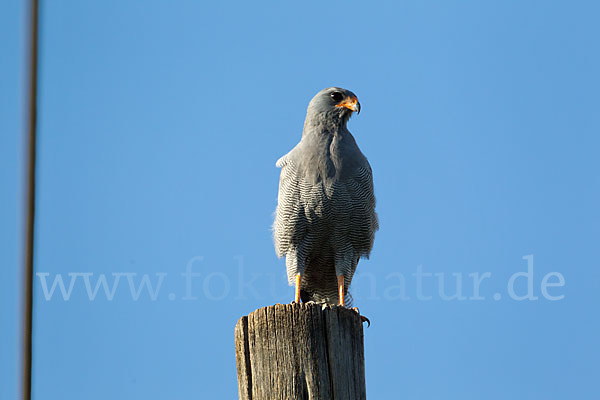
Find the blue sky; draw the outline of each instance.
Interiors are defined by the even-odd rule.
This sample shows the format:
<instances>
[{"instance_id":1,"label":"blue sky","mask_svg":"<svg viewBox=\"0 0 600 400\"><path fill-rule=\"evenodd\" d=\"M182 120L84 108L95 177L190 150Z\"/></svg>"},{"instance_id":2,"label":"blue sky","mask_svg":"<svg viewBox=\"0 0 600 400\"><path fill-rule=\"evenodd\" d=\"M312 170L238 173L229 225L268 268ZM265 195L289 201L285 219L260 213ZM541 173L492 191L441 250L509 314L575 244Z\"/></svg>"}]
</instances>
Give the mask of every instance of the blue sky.
<instances>
[{"instance_id":1,"label":"blue sky","mask_svg":"<svg viewBox=\"0 0 600 400\"><path fill-rule=\"evenodd\" d=\"M373 324L364 331L368 398L435 399L535 399L591 398L597 393L600 277L597 253L599 234L600 67L598 5L593 2L524 1L455 1L222 3L191 1L42 2L36 270L34 393L35 399L230 398L237 396L233 335L236 320L257 308L293 299L284 274L284 261L275 257L270 233L279 173L274 162L298 142L308 101L321 88L336 85L357 93L363 109L348 125L373 167L380 224L371 260L360 262L352 291L356 304ZM0 261L5 272L0 284L0 399L17 396L21 198L25 8L19 1L0 4L0 164L1 188ZM84 283L92 290L103 275L114 292L110 301L101 287L92 301ZM74 287L65 301L58 286L47 294L57 276ZM533 299L516 300L528 293L528 277L511 275L529 270ZM464 299L446 300L441 294L455 294L458 278ZM145 274L154 291L137 292ZM473 292L473 277L482 278L478 297ZM186 267L198 276L185 280Z\"/></svg>"}]
</instances>

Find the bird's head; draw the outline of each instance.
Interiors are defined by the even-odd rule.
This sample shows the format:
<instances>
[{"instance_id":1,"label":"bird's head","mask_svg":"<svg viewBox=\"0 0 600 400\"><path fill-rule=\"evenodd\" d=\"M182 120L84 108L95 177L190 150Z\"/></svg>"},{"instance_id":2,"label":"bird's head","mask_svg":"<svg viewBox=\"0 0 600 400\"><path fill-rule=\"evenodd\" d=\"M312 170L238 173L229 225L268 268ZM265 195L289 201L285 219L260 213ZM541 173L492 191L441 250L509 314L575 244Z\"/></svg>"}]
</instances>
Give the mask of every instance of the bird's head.
<instances>
[{"instance_id":1,"label":"bird's head","mask_svg":"<svg viewBox=\"0 0 600 400\"><path fill-rule=\"evenodd\" d=\"M330 122L345 124L353 112L359 113L361 108L356 95L352 92L343 88L331 87L322 90L313 97L309 104L307 112L307 120L315 118L318 119L324 119Z\"/></svg>"}]
</instances>

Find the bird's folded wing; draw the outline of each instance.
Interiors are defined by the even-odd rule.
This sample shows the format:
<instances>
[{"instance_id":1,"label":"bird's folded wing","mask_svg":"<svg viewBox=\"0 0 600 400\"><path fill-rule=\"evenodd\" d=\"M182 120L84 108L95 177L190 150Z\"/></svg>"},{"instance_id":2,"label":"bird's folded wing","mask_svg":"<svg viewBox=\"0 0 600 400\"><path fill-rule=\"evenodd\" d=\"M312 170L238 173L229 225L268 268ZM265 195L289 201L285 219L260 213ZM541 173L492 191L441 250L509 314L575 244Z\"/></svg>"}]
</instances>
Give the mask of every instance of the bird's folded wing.
<instances>
[{"instance_id":1,"label":"bird's folded wing","mask_svg":"<svg viewBox=\"0 0 600 400\"><path fill-rule=\"evenodd\" d=\"M274 225L274 235L275 247L277 255L281 257L293 246L297 245L306 234L307 221L304 208L301 203L300 185L298 172L293 162L284 156L276 163L282 167L279 184L278 203Z\"/></svg>"},{"instance_id":2,"label":"bird's folded wing","mask_svg":"<svg viewBox=\"0 0 600 400\"><path fill-rule=\"evenodd\" d=\"M374 236L379 227L378 220L375 210L375 200L371 167L367 164L357 169L345 183L346 194L344 207L347 211L348 215L347 226L349 238L350 238L354 249L362 256L368 257L373 244Z\"/></svg>"}]
</instances>

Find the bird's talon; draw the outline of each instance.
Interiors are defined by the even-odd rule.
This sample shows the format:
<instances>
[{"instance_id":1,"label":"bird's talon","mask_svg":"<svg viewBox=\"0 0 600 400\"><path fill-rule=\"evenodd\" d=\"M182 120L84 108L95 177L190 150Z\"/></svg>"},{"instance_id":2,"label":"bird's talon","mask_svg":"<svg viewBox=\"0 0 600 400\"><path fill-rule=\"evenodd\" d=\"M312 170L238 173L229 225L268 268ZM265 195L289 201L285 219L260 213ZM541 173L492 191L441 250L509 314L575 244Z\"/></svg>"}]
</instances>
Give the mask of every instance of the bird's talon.
<instances>
[{"instance_id":1,"label":"bird's talon","mask_svg":"<svg viewBox=\"0 0 600 400\"><path fill-rule=\"evenodd\" d=\"M368 327L370 327L370 320L366 317L362 315L360 315L359 309L357 307L353 307L352 310L354 310L359 316L362 322L362 323L366 322L368 323Z\"/></svg>"},{"instance_id":2,"label":"bird's talon","mask_svg":"<svg viewBox=\"0 0 600 400\"><path fill-rule=\"evenodd\" d=\"M362 323L367 322L368 326L367 325L368 329L370 326L370 321L367 317L360 315L360 320L361 318Z\"/></svg>"}]
</instances>

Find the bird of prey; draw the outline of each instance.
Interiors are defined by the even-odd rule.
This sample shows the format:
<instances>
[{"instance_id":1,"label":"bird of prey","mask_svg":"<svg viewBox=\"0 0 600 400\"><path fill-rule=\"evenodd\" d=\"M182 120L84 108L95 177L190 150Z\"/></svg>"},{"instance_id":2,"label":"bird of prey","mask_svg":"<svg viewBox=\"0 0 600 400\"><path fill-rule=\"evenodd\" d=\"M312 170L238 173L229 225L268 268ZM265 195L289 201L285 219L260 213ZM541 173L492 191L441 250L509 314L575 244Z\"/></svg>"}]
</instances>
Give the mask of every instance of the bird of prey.
<instances>
[{"instance_id":1,"label":"bird of prey","mask_svg":"<svg viewBox=\"0 0 600 400\"><path fill-rule=\"evenodd\" d=\"M353 112L359 113L361 107L355 94L348 90L336 87L331 87L318 92L309 103L301 140L289 153L279 159L276 164L281 170L279 185L278 202L273 228L276 254L280 257L285 255L288 280L291 287L295 285L295 302L308 301L346 306L347 291L360 258L369 256L378 227L371 167L347 127L347 123Z\"/></svg>"}]
</instances>

